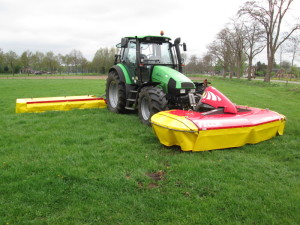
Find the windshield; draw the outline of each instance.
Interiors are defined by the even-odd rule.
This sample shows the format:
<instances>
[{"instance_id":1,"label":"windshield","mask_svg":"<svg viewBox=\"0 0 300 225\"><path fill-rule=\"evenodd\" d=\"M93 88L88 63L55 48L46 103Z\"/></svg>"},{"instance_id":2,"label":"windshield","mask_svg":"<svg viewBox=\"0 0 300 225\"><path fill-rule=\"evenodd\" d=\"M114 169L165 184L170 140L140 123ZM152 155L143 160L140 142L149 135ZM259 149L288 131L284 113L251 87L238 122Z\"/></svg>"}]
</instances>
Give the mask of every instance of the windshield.
<instances>
[{"instance_id":1,"label":"windshield","mask_svg":"<svg viewBox=\"0 0 300 225\"><path fill-rule=\"evenodd\" d=\"M141 52L141 59L143 59L144 63L151 64L173 64L173 62L169 43L150 43L142 42L140 46Z\"/></svg>"}]
</instances>

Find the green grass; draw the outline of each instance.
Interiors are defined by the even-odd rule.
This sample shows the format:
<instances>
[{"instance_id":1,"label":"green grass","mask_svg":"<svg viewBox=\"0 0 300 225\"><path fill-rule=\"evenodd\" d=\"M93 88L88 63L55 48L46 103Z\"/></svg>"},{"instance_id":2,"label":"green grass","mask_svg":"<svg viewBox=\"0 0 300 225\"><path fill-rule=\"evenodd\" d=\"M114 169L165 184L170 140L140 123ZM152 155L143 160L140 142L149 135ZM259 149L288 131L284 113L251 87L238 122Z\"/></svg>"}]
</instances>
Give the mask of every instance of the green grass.
<instances>
[{"instance_id":1,"label":"green grass","mask_svg":"<svg viewBox=\"0 0 300 225\"><path fill-rule=\"evenodd\" d=\"M247 145L241 148L195 153L181 152L178 147L165 147L160 144L150 128L141 124L135 114L125 115L113 114L104 109L73 110L66 112L50 112L35 114L15 114L15 98L94 94L99 95L103 94L105 81L99 80L0 80L0 103L1 107L0 120L0 224L269 224L300 224L300 218L300 106L300 98L299 85L265 84L263 82L214 79L212 84L236 103L275 110L287 116L288 120L285 135L254 145ZM160 179L153 180L148 173L158 173Z\"/></svg>"}]
</instances>

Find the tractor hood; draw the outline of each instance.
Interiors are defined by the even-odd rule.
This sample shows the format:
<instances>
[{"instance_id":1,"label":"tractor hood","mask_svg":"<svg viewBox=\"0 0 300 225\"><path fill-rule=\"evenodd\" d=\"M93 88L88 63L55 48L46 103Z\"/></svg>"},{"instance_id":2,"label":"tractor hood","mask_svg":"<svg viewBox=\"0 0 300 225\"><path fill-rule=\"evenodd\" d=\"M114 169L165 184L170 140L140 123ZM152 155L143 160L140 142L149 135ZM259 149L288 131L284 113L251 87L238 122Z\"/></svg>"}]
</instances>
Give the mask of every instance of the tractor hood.
<instances>
[{"instance_id":1,"label":"tractor hood","mask_svg":"<svg viewBox=\"0 0 300 225\"><path fill-rule=\"evenodd\" d=\"M164 90L177 89L195 89L195 86L193 82L187 77L183 74L179 72L178 71L166 66L162 66L156 65L153 69L152 76L152 80L155 82L159 82Z\"/></svg>"}]
</instances>

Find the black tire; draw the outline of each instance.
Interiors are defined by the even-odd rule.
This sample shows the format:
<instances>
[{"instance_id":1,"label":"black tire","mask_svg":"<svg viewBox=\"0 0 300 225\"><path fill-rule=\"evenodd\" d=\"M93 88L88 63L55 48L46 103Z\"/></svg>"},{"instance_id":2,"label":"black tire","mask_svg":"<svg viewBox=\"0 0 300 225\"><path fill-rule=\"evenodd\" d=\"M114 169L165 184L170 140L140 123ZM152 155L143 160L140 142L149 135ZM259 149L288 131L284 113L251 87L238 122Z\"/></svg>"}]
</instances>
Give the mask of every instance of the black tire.
<instances>
[{"instance_id":1,"label":"black tire","mask_svg":"<svg viewBox=\"0 0 300 225\"><path fill-rule=\"evenodd\" d=\"M108 77L106 83L106 93L107 107L111 112L120 113L124 113L125 111L126 99L126 95L125 82L121 81L119 76L117 72L113 70L114 71L109 72Z\"/></svg>"},{"instance_id":2,"label":"black tire","mask_svg":"<svg viewBox=\"0 0 300 225\"><path fill-rule=\"evenodd\" d=\"M140 119L142 123L147 125L151 125L150 120L152 116L153 115L158 112L167 110L168 109L167 105L168 101L166 99L166 95L161 88L157 87L149 86L147 87L142 88L139 94L138 105L138 114Z\"/></svg>"}]
</instances>

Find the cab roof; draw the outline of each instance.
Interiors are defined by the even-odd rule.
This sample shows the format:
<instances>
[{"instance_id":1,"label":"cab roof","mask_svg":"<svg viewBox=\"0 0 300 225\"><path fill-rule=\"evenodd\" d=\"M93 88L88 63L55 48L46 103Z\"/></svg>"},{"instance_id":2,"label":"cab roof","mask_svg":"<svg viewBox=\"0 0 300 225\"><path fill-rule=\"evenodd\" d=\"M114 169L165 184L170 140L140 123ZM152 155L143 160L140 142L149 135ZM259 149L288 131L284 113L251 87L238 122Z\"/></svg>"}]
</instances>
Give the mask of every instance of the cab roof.
<instances>
[{"instance_id":1,"label":"cab roof","mask_svg":"<svg viewBox=\"0 0 300 225\"><path fill-rule=\"evenodd\" d=\"M170 37L160 36L150 35L146 35L148 36L128 36L125 38L132 39L138 39L150 41L151 40L157 40L166 41L170 41L171 39Z\"/></svg>"}]
</instances>

